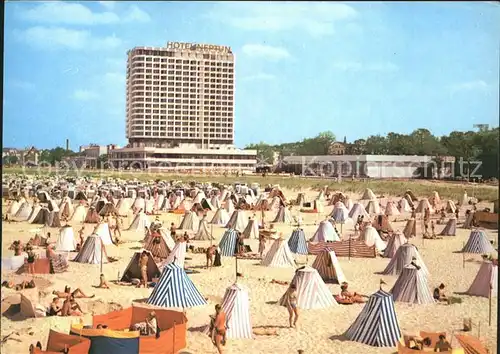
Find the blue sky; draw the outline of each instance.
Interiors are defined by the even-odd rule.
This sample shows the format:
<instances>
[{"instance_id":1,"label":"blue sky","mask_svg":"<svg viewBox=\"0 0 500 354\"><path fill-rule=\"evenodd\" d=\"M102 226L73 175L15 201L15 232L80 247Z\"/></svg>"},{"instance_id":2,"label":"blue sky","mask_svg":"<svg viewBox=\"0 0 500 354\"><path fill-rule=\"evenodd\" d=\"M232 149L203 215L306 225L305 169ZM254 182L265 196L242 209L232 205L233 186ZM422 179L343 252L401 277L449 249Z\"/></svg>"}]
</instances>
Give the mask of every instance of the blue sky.
<instances>
[{"instance_id":1,"label":"blue sky","mask_svg":"<svg viewBox=\"0 0 500 354\"><path fill-rule=\"evenodd\" d=\"M473 124L482 123L498 126L499 88L500 7L491 2L479 3L456 2L374 3L168 2L37 2L10 2L5 4L4 92L3 132L4 146L23 147L31 145L41 148L64 146L66 137L70 139L72 148L89 143L125 143L125 71L127 50L137 46L163 46L169 41L231 45L236 56L235 138L237 147L260 141L275 143L298 140L331 129L340 140L346 135L349 141L370 135L391 132L407 133L424 126L440 136L454 130L470 130Z\"/></svg>"}]
</instances>

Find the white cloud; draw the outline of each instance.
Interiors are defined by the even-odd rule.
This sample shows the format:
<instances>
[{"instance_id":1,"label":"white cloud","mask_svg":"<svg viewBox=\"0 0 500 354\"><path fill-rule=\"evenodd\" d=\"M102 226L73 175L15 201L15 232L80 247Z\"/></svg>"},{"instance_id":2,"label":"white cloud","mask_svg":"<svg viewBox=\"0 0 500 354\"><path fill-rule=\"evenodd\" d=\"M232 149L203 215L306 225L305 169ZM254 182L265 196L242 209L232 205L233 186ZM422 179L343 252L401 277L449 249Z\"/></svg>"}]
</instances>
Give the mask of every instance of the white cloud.
<instances>
[{"instance_id":1,"label":"white cloud","mask_svg":"<svg viewBox=\"0 0 500 354\"><path fill-rule=\"evenodd\" d=\"M14 80L10 82L10 85L11 87L23 90L31 90L35 88L35 84L31 82L18 80Z\"/></svg>"},{"instance_id":2,"label":"white cloud","mask_svg":"<svg viewBox=\"0 0 500 354\"><path fill-rule=\"evenodd\" d=\"M334 69L344 71L360 72L361 71L384 72L394 72L400 69L394 63L388 62L365 63L356 61L337 61L339 62L334 62L333 67Z\"/></svg>"},{"instance_id":3,"label":"white cloud","mask_svg":"<svg viewBox=\"0 0 500 354\"><path fill-rule=\"evenodd\" d=\"M60 1L56 1L54 2L49 2L41 3L26 11L20 12L20 17L25 20L41 23L54 24L88 25L109 24L119 23L120 19L117 14L108 11L104 12L93 12L87 7L77 3L64 2Z\"/></svg>"},{"instance_id":4,"label":"white cloud","mask_svg":"<svg viewBox=\"0 0 500 354\"><path fill-rule=\"evenodd\" d=\"M276 79L277 78L273 75L264 73L258 73L258 74L247 76L242 79L244 81L268 81Z\"/></svg>"},{"instance_id":5,"label":"white cloud","mask_svg":"<svg viewBox=\"0 0 500 354\"><path fill-rule=\"evenodd\" d=\"M127 14L123 19L124 22L143 22L143 23L152 21L150 15L135 5L132 5L127 13Z\"/></svg>"},{"instance_id":6,"label":"white cloud","mask_svg":"<svg viewBox=\"0 0 500 354\"><path fill-rule=\"evenodd\" d=\"M246 55L254 57L261 57L266 59L275 60L279 60L288 58L292 55L284 48L258 44L247 44L242 47L242 52Z\"/></svg>"},{"instance_id":7,"label":"white cloud","mask_svg":"<svg viewBox=\"0 0 500 354\"><path fill-rule=\"evenodd\" d=\"M116 5L116 1L98 1L100 5L110 10L114 9Z\"/></svg>"},{"instance_id":8,"label":"white cloud","mask_svg":"<svg viewBox=\"0 0 500 354\"><path fill-rule=\"evenodd\" d=\"M464 82L456 84L449 86L450 91L453 93L464 91L486 91L488 90L492 87L484 81L482 80L476 80L474 81Z\"/></svg>"},{"instance_id":9,"label":"white cloud","mask_svg":"<svg viewBox=\"0 0 500 354\"><path fill-rule=\"evenodd\" d=\"M113 49L121 45L121 40L113 35L106 37L94 37L90 31L84 30L76 30L57 27L51 27L35 26L22 31L17 31L13 34L20 40L35 48L53 50L57 49L84 50L100 50Z\"/></svg>"},{"instance_id":10,"label":"white cloud","mask_svg":"<svg viewBox=\"0 0 500 354\"><path fill-rule=\"evenodd\" d=\"M287 2L217 2L206 16L211 19L238 28L246 30L277 31L284 31L291 30L304 31L313 36L332 35L335 31L335 23L341 21L349 21L357 18L357 11L352 7L345 4L320 2L297 3Z\"/></svg>"},{"instance_id":11,"label":"white cloud","mask_svg":"<svg viewBox=\"0 0 500 354\"><path fill-rule=\"evenodd\" d=\"M89 101L98 98L98 96L95 92L88 90L78 89L74 91L71 97L72 98L76 100L83 101Z\"/></svg>"}]
</instances>

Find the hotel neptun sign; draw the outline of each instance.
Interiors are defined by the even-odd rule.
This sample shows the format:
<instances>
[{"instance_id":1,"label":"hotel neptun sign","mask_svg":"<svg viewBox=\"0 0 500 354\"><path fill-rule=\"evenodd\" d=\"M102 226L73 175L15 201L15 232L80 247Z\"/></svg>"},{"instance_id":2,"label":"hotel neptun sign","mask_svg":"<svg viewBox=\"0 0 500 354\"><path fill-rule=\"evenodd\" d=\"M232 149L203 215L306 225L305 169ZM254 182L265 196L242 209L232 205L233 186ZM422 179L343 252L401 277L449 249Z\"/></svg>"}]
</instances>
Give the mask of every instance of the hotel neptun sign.
<instances>
[{"instance_id":1,"label":"hotel neptun sign","mask_svg":"<svg viewBox=\"0 0 500 354\"><path fill-rule=\"evenodd\" d=\"M203 52L210 52L227 53L231 52L231 48L228 46L223 46L203 44L190 43L174 42L167 42L167 49L190 50L198 51Z\"/></svg>"}]
</instances>

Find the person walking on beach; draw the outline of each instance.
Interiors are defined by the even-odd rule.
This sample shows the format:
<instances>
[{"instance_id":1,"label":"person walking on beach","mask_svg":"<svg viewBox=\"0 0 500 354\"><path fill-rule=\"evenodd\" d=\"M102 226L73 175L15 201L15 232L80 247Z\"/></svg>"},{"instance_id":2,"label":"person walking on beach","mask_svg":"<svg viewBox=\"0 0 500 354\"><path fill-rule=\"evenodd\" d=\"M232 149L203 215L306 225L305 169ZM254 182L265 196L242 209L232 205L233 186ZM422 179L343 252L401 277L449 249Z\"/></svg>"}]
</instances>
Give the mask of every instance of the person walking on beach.
<instances>
[{"instance_id":1,"label":"person walking on beach","mask_svg":"<svg viewBox=\"0 0 500 354\"><path fill-rule=\"evenodd\" d=\"M296 286L295 284L291 284L288 291L286 302L286 306L289 313L289 324L291 328L296 327L299 315L297 304L297 297Z\"/></svg>"},{"instance_id":2,"label":"person walking on beach","mask_svg":"<svg viewBox=\"0 0 500 354\"><path fill-rule=\"evenodd\" d=\"M212 334L213 342L217 349L219 354L224 353L222 348L226 343L226 315L222 308L220 304L216 304L215 307L215 314L212 318L212 324L213 322L212 330Z\"/></svg>"},{"instance_id":3,"label":"person walking on beach","mask_svg":"<svg viewBox=\"0 0 500 354\"><path fill-rule=\"evenodd\" d=\"M121 232L122 224L122 219L117 215L115 215L115 226L114 233L115 241L117 244L120 243L121 238L122 236ZM118 233L118 237L117 235Z\"/></svg>"}]
</instances>

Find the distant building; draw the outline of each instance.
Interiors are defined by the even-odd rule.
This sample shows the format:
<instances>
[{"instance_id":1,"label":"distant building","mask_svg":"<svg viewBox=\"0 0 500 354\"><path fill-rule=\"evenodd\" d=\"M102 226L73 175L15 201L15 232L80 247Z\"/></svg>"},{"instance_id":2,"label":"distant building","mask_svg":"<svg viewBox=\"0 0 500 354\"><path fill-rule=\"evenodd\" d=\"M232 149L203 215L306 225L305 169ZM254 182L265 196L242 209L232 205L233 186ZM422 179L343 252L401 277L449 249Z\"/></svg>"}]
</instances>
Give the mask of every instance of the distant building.
<instances>
[{"instance_id":1,"label":"distant building","mask_svg":"<svg viewBox=\"0 0 500 354\"><path fill-rule=\"evenodd\" d=\"M331 155L344 155L346 152L347 145L348 144L337 141L331 144L328 149L328 154Z\"/></svg>"},{"instance_id":2,"label":"distant building","mask_svg":"<svg viewBox=\"0 0 500 354\"><path fill-rule=\"evenodd\" d=\"M454 169L455 158L451 157L446 157L440 166L434 162L432 156L377 155L339 155L309 156L288 156L284 157L279 168L279 172L293 173L298 175L309 176L336 177L381 178L443 178L450 177Z\"/></svg>"},{"instance_id":3,"label":"distant building","mask_svg":"<svg viewBox=\"0 0 500 354\"><path fill-rule=\"evenodd\" d=\"M220 170L255 170L257 152L253 150L241 150L234 147L234 55L230 47L225 46L170 42L164 47L136 47L128 52L126 91L126 136L129 143L125 148L113 150L109 155L114 166L133 167L137 169L152 168L161 170L181 168Z\"/></svg>"}]
</instances>

